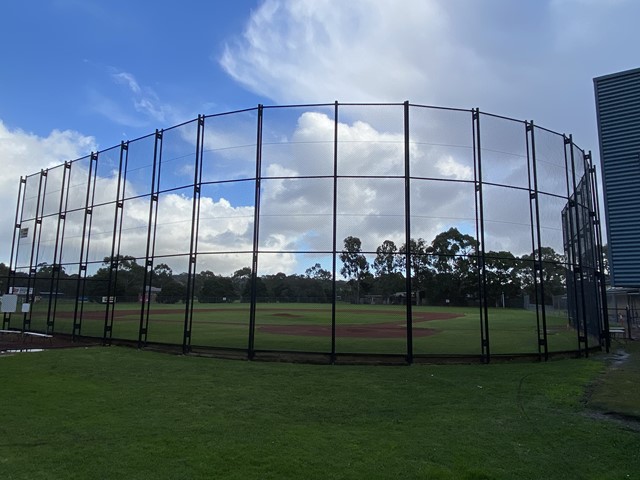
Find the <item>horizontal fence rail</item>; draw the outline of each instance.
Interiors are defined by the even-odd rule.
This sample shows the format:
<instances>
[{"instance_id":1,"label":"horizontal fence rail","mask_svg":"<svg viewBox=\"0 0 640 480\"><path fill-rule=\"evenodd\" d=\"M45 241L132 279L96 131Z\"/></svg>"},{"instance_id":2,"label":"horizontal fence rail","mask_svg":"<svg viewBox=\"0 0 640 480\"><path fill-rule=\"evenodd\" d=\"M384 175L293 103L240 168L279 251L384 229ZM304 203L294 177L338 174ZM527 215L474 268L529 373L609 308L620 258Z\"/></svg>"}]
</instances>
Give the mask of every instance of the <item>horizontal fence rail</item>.
<instances>
[{"instance_id":1,"label":"horizontal fence rail","mask_svg":"<svg viewBox=\"0 0 640 480\"><path fill-rule=\"evenodd\" d=\"M119 342L180 349L184 352L231 352L245 356L316 355L331 361L344 357L396 357L406 362L435 357L476 358L487 363L496 356L526 355L545 360L555 352L586 354L593 348L610 348L597 187L591 154L580 149L570 137L525 122L483 112L410 104L334 104L264 106L198 118L21 178L9 271L2 278L4 293L17 296L18 312L3 312L3 328L101 339L104 343Z\"/></svg>"}]
</instances>

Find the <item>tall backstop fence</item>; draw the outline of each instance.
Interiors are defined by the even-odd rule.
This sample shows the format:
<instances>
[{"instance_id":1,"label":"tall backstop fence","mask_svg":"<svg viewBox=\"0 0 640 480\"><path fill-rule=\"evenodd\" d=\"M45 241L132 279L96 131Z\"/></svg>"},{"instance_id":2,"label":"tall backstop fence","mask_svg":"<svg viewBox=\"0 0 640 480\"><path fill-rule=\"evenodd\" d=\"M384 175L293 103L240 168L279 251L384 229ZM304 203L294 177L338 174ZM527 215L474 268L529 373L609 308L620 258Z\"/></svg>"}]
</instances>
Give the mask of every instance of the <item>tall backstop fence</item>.
<instances>
[{"instance_id":1,"label":"tall backstop fence","mask_svg":"<svg viewBox=\"0 0 640 480\"><path fill-rule=\"evenodd\" d=\"M533 355L545 359L553 352L585 353L609 345L596 174L589 154L576 146L571 137L522 121L473 110L453 109L410 104L335 104L267 106L205 116L21 178L9 272L4 280L5 299L18 299L16 312L3 307L3 328L86 337L192 351L233 352L243 355L308 354L334 360L342 355L393 355L410 362L430 356L464 356L488 361L495 355Z\"/></svg>"}]
</instances>

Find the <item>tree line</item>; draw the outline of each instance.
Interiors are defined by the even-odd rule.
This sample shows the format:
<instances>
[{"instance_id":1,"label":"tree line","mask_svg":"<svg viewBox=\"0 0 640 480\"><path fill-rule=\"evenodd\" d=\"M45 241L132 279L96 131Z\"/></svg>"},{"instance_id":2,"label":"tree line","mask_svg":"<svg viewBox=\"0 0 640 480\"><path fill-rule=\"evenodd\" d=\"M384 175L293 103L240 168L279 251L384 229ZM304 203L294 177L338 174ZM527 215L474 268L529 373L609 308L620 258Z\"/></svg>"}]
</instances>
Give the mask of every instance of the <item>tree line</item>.
<instances>
[{"instance_id":1,"label":"tree line","mask_svg":"<svg viewBox=\"0 0 640 480\"><path fill-rule=\"evenodd\" d=\"M387 239L372 252L363 252L361 239L354 236L346 237L343 242L335 286L337 299L351 302L406 303L406 274L408 261L411 273L411 302L418 304L441 305L469 305L477 303L480 297L478 243L474 237L451 227L428 242L422 238L411 239L408 245L398 245ZM105 257L101 266L93 275L88 275L78 292L78 274L68 274L63 267L59 272L55 294L62 298L73 298L78 293L87 300L100 301L109 293L120 301L139 301L147 296L160 303L185 302L187 295L188 273L174 273L167 263L158 263L147 275L147 284L153 287L143 292L145 268L131 255L114 258ZM332 302L334 285L332 271L317 263L301 274L280 273L258 276L255 281L255 296L259 301L303 302ZM518 257L507 251L487 251L485 257L486 293L489 304L497 306L526 294L535 299L534 261L537 251ZM207 269L196 274L194 280L194 297L200 303L247 302L251 299L251 268L244 267L229 275L219 275ZM564 256L549 247L543 247L540 252L542 257L545 303L552 303L552 296L563 294L566 286ZM45 263L37 266L35 279L31 281L35 295L52 294L53 267ZM26 279L23 274L16 274L16 285L22 285ZM114 259L118 266L117 275L110 271Z\"/></svg>"},{"instance_id":2,"label":"tree line","mask_svg":"<svg viewBox=\"0 0 640 480\"><path fill-rule=\"evenodd\" d=\"M417 304L444 305L470 305L479 301L481 285L479 276L480 260L477 254L477 241L472 235L462 233L455 227L438 234L430 243L421 238L411 239L408 246L404 244L397 246L392 240L385 240L376 250L374 259L371 265L362 251L360 238L351 236L344 239L344 247L340 257L343 265L340 272L347 279L356 299L360 299L362 295L376 294L389 299L399 292L406 292L406 275L408 262L411 273L411 300ZM485 251L485 277L486 293L489 304L497 306L528 294L533 302L535 297L534 268L538 250L518 257L507 251ZM551 247L542 247L540 251L542 262L542 277L545 287L545 303L552 303L553 296L563 294L566 286L566 269L563 255L558 253Z\"/></svg>"}]
</instances>

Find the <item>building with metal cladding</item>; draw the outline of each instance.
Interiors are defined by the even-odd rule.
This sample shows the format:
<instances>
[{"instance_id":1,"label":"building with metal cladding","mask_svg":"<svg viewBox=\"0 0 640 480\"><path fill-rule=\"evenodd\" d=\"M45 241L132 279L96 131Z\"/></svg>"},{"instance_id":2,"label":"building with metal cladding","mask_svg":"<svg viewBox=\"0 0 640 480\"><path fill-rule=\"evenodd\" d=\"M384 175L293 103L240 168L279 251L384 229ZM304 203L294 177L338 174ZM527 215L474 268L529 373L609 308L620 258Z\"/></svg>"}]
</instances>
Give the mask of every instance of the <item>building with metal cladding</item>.
<instances>
[{"instance_id":1,"label":"building with metal cladding","mask_svg":"<svg viewBox=\"0 0 640 480\"><path fill-rule=\"evenodd\" d=\"M640 68L599 77L594 79L604 191L611 276L612 285L619 287L640 287Z\"/></svg>"}]
</instances>

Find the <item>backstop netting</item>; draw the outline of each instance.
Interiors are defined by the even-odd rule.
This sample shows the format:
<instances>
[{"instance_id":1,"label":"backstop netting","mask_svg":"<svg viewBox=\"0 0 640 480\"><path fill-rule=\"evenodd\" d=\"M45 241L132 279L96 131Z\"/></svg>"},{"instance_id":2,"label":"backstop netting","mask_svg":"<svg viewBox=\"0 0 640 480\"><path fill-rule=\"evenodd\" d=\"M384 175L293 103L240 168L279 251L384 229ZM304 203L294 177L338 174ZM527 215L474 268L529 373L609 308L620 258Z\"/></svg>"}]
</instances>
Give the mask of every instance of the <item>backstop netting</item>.
<instances>
[{"instance_id":1,"label":"backstop netting","mask_svg":"<svg viewBox=\"0 0 640 480\"><path fill-rule=\"evenodd\" d=\"M342 355L398 356L411 361L424 357L474 357L488 361L493 355L547 355L554 352L586 352L607 342L597 190L591 156L575 145L572 138L526 122L473 110L405 104L340 104L269 106L205 116L21 178L9 272L0 273L4 293L18 296L22 311L4 313L3 328L86 337L194 351L238 352L251 358L261 354L312 354L334 359Z\"/></svg>"}]
</instances>

